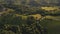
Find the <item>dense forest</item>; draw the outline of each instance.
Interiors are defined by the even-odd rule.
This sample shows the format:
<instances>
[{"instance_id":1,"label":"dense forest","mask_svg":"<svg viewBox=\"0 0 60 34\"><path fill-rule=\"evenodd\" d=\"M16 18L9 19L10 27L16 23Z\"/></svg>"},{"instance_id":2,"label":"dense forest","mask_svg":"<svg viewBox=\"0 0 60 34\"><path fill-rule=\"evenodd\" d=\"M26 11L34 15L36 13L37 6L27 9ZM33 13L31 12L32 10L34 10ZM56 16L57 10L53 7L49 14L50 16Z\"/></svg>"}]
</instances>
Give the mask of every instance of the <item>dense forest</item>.
<instances>
[{"instance_id":1,"label":"dense forest","mask_svg":"<svg viewBox=\"0 0 60 34\"><path fill-rule=\"evenodd\" d=\"M58 31L60 27L59 28L60 24L60 8L59 4L58 7L55 3L55 5L50 5L46 4L48 5L43 5L43 6L39 4L38 5L36 1L34 4L33 1L30 3L33 3L31 6L31 4L27 5L27 4L28 3L24 4L26 2L19 3L18 0L14 1L10 0L12 1L5 0L7 1L4 1L0 0L0 34L55 34L59 34L59 31ZM56 7L59 9L50 10L46 10L41 8L42 7ZM16 3L15 4L15 2L16 2ZM52 9L53 9L54 8L52 8ZM55 32L56 32L57 33L55 33Z\"/></svg>"}]
</instances>

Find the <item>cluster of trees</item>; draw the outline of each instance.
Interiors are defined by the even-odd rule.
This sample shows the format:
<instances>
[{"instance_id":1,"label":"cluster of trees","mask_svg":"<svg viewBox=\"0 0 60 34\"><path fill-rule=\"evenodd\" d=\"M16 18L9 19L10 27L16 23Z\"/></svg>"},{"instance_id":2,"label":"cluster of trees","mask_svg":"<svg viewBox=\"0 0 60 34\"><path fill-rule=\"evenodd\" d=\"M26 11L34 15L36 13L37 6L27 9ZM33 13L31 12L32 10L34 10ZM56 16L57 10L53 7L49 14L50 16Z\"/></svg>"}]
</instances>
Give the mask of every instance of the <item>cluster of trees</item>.
<instances>
[{"instance_id":1,"label":"cluster of trees","mask_svg":"<svg viewBox=\"0 0 60 34\"><path fill-rule=\"evenodd\" d=\"M41 33L42 34L43 30L42 32L43 28L40 28L43 26L39 25L40 23L37 24L37 23L33 16L28 16L27 19L23 19L22 16L16 16L15 14L11 13L6 13L8 14L5 13L1 15L0 18L0 30L1 34L26 34L24 33L29 34L38 34L36 33L40 34ZM40 20L39 19L39 21L40 21Z\"/></svg>"}]
</instances>

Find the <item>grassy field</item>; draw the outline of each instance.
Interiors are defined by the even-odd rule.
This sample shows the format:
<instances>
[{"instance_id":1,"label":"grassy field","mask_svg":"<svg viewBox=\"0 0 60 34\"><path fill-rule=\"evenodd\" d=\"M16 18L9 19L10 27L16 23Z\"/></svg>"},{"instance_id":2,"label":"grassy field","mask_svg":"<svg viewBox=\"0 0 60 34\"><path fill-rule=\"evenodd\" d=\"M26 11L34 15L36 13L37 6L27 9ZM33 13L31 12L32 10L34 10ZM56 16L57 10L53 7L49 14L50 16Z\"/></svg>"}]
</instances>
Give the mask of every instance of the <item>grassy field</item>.
<instances>
[{"instance_id":1,"label":"grassy field","mask_svg":"<svg viewBox=\"0 0 60 34\"><path fill-rule=\"evenodd\" d=\"M50 19L43 20L41 24L43 24L41 25L48 27L48 31L47 29L48 33L49 34L60 34L60 19L59 21L60 16L55 16L54 19L51 15L51 17L47 17ZM56 21L56 19L57 19L57 20ZM46 25L44 25L44 24L45 24Z\"/></svg>"}]
</instances>

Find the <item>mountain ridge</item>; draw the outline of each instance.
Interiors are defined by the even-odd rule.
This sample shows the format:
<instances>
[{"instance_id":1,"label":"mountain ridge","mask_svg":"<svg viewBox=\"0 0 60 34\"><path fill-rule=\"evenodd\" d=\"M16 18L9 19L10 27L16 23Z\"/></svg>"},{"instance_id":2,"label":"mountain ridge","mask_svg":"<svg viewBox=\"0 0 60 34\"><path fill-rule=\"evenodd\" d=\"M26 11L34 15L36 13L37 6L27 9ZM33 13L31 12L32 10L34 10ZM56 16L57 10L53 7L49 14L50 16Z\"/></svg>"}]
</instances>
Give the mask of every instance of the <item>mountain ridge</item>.
<instances>
[{"instance_id":1,"label":"mountain ridge","mask_svg":"<svg viewBox=\"0 0 60 34\"><path fill-rule=\"evenodd\" d=\"M35 6L46 5L60 5L60 0L0 0L0 3L4 4L5 3L10 4L8 3L13 4L17 4L20 5L18 4L28 5Z\"/></svg>"}]
</instances>

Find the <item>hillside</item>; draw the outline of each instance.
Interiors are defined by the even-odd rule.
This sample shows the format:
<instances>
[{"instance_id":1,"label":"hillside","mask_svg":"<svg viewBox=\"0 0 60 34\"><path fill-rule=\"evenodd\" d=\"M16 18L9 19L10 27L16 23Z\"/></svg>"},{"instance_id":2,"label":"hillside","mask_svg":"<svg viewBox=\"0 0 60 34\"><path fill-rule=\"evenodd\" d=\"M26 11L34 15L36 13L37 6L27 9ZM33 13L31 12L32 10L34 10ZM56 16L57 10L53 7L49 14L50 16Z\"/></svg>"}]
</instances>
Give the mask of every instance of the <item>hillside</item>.
<instances>
[{"instance_id":1,"label":"hillside","mask_svg":"<svg viewBox=\"0 0 60 34\"><path fill-rule=\"evenodd\" d=\"M58 0L0 0L0 34L60 34L60 3L59 5L60 1Z\"/></svg>"},{"instance_id":2,"label":"hillside","mask_svg":"<svg viewBox=\"0 0 60 34\"><path fill-rule=\"evenodd\" d=\"M13 4L20 5L20 4L33 6L42 6L40 5L45 6L60 6L60 0L0 0L0 3L5 4Z\"/></svg>"}]
</instances>

